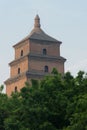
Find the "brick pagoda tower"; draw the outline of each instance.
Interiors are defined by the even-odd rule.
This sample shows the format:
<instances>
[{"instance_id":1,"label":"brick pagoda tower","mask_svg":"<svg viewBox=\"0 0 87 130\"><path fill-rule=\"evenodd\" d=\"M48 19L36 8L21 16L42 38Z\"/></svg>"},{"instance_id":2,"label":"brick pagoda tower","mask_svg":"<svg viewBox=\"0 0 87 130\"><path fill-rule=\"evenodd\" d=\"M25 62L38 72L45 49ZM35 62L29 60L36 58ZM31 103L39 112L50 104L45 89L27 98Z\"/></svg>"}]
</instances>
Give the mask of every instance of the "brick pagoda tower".
<instances>
[{"instance_id":1,"label":"brick pagoda tower","mask_svg":"<svg viewBox=\"0 0 87 130\"><path fill-rule=\"evenodd\" d=\"M21 88L25 86L24 85L26 81L30 81L30 79L39 79L46 75L46 74L50 74L53 68L55 67L58 71L59 72L63 74L64 72L64 63L66 60L66 59L60 56L60 46L61 42L55 39L48 35L41 29L40 20L39 16L37 15L36 15L34 23L34 27L30 34L25 38L13 46L13 47L15 50L15 58L10 64L9 62L10 68L10 78L5 81L6 87L6 91L7 95L11 95L12 92L20 91Z\"/></svg>"}]
</instances>

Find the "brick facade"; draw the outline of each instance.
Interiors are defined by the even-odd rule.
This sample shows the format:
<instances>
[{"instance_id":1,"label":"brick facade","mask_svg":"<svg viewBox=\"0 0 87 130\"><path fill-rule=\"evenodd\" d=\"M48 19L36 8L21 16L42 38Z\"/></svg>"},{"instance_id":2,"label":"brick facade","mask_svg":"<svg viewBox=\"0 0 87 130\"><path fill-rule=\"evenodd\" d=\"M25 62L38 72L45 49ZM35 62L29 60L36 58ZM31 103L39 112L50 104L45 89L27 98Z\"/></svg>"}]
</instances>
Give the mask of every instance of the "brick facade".
<instances>
[{"instance_id":1,"label":"brick facade","mask_svg":"<svg viewBox=\"0 0 87 130\"><path fill-rule=\"evenodd\" d=\"M29 52L29 40L25 40L27 41L21 42L22 43L17 46L15 46L17 45L13 46L15 50L15 59L19 59L21 55L21 51L23 51L23 55L27 55Z\"/></svg>"},{"instance_id":2,"label":"brick facade","mask_svg":"<svg viewBox=\"0 0 87 130\"><path fill-rule=\"evenodd\" d=\"M51 73L53 68L55 67L58 71L59 72L63 74L64 72L64 63L66 60L66 59L60 56L60 46L61 42L49 36L45 33L43 31L40 27L40 20L38 14L35 18L35 21L34 28L28 36L24 39L15 45L13 46L15 50L15 57L13 62L9 63L10 67L10 78L5 81L6 87L6 93L10 96L12 92L20 91L21 88L24 87L25 82L28 81L30 82L30 79L35 78L35 79L39 79L46 75Z\"/></svg>"},{"instance_id":3,"label":"brick facade","mask_svg":"<svg viewBox=\"0 0 87 130\"><path fill-rule=\"evenodd\" d=\"M14 81L10 82L12 83L7 83L6 88L6 92L9 97L12 93L13 92L15 91L15 87L17 87L17 91L21 91L20 90L25 84L25 83L27 80L26 76L22 76L24 77L19 78Z\"/></svg>"}]
</instances>

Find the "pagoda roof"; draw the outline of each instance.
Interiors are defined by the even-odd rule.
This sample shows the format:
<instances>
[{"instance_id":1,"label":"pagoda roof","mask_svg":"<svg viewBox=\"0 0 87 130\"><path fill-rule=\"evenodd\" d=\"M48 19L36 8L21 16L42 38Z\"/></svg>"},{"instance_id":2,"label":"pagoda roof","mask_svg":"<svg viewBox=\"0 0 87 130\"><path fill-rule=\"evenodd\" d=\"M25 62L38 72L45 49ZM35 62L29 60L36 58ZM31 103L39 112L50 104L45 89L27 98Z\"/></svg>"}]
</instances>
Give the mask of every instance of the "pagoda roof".
<instances>
[{"instance_id":1,"label":"pagoda roof","mask_svg":"<svg viewBox=\"0 0 87 130\"><path fill-rule=\"evenodd\" d=\"M50 42L61 43L61 41L59 41L45 33L41 28L40 21L40 19L38 15L36 15L35 19L34 28L33 29L28 36L27 36L15 45L12 47L14 47L24 41L29 39L32 40L37 40L46 41Z\"/></svg>"}]
</instances>

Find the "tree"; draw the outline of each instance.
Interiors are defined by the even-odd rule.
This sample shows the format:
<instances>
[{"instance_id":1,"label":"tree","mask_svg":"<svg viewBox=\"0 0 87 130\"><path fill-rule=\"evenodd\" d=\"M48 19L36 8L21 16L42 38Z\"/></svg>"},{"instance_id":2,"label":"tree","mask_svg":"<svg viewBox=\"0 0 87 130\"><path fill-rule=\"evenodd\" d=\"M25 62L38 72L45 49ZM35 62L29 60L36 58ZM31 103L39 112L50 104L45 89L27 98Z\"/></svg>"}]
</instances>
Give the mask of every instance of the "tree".
<instances>
[{"instance_id":1,"label":"tree","mask_svg":"<svg viewBox=\"0 0 87 130\"><path fill-rule=\"evenodd\" d=\"M4 120L8 117L9 113L8 109L7 108L8 99L7 95L6 95L2 93L0 93L0 130L5 130L4 124Z\"/></svg>"},{"instance_id":2,"label":"tree","mask_svg":"<svg viewBox=\"0 0 87 130\"><path fill-rule=\"evenodd\" d=\"M67 115L69 119L70 123L68 125L64 130L78 130L76 129L82 130L86 130L87 128L87 78L86 74L82 71L79 71L77 76L74 80L74 87L72 89L73 93L72 97L72 101L69 101L69 102L68 106L66 110L67 110Z\"/></svg>"},{"instance_id":3,"label":"tree","mask_svg":"<svg viewBox=\"0 0 87 130\"><path fill-rule=\"evenodd\" d=\"M0 92L1 94L4 88L4 85L1 85L0 88Z\"/></svg>"},{"instance_id":4,"label":"tree","mask_svg":"<svg viewBox=\"0 0 87 130\"><path fill-rule=\"evenodd\" d=\"M87 130L87 75L81 71L79 72L75 78L72 76L70 72L68 72L62 76L54 71L50 76L46 76L44 79L39 82L36 80L32 80L31 85L27 83L25 83L25 85L21 90L20 92L14 93L10 96L12 97L7 97L7 95L1 93L0 96L0 129L3 130L79 130Z\"/></svg>"}]
</instances>

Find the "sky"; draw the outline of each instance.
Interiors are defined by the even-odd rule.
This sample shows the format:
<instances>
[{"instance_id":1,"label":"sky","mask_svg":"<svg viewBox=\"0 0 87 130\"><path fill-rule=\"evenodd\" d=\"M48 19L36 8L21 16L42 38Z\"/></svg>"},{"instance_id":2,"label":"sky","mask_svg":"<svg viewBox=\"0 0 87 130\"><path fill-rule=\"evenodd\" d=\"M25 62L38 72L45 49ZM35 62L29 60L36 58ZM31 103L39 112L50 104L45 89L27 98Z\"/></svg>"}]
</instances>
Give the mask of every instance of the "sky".
<instances>
[{"instance_id":1,"label":"sky","mask_svg":"<svg viewBox=\"0 0 87 130\"><path fill-rule=\"evenodd\" d=\"M69 71L75 76L78 72L79 70L83 70L87 73L87 0L0 0L0 60L0 84L3 84L5 80L9 78L10 76L10 68L8 64L10 62L15 59L14 58L14 50L12 46L17 43L29 34L33 28L34 20L36 14L40 15L41 27L46 33L60 41L62 41L61 48L61 56L65 57L67 60L65 64L65 72Z\"/></svg>"}]
</instances>

